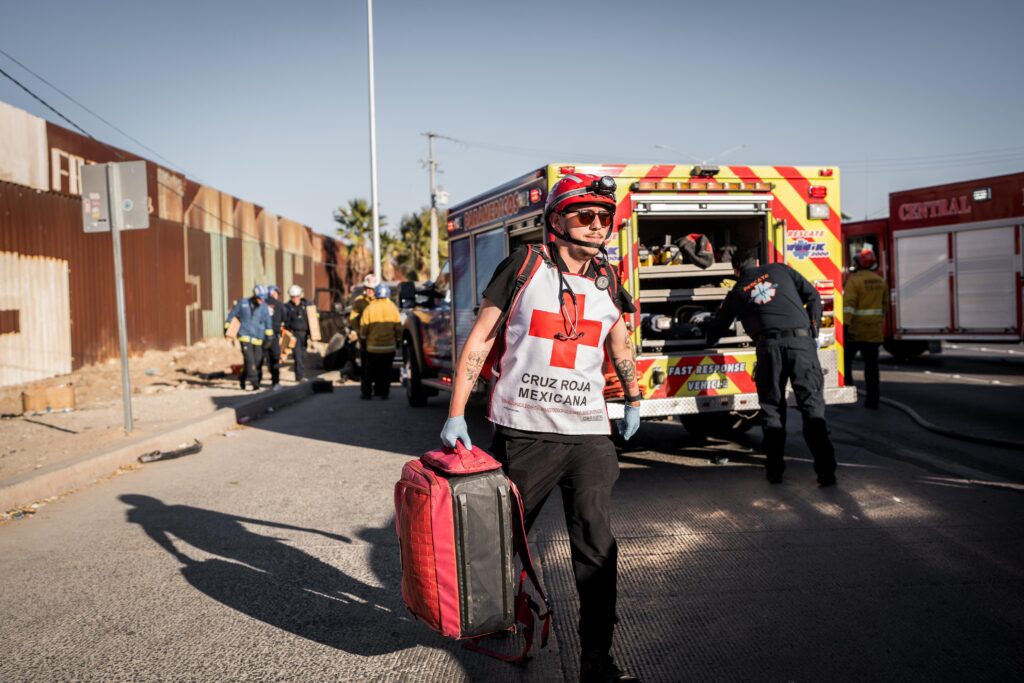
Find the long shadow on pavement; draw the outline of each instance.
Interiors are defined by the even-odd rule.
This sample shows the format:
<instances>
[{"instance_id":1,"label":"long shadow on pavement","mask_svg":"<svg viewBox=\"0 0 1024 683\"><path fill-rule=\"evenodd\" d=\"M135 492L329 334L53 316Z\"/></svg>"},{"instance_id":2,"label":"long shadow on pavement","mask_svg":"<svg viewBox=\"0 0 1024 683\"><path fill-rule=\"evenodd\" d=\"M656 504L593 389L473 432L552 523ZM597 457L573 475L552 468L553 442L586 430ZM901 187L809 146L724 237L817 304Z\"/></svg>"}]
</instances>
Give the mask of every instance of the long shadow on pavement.
<instances>
[{"instance_id":1,"label":"long shadow on pavement","mask_svg":"<svg viewBox=\"0 0 1024 683\"><path fill-rule=\"evenodd\" d=\"M353 543L350 538L326 532L183 505L169 505L149 496L126 494L119 499L131 507L127 513L127 522L138 524L153 541L181 563L181 574L191 586L226 606L295 635L354 654L372 656L415 647L412 629L401 628L401 622L408 622L398 588L370 586L319 559L278 539L249 531L244 524L319 535L334 542ZM386 537L393 536L393 528L369 529L359 532L359 540L371 545L370 568L381 577L394 577L396 560L383 551ZM397 630L409 630L400 637L382 637L380 628L367 629L367 623L392 620L391 636L398 636ZM174 539L213 557L203 560L192 557L175 547Z\"/></svg>"}]
</instances>

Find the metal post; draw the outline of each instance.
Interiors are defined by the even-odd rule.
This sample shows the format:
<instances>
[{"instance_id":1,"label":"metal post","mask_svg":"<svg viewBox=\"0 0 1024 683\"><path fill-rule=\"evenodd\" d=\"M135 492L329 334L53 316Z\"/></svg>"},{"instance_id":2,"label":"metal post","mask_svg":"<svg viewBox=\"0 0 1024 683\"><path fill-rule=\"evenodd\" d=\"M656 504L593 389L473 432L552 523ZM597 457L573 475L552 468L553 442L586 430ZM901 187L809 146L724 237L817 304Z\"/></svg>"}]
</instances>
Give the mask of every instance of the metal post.
<instances>
[{"instance_id":1,"label":"metal post","mask_svg":"<svg viewBox=\"0 0 1024 683\"><path fill-rule=\"evenodd\" d=\"M377 189L375 105L373 46L372 0L367 0L368 34L369 101L370 135L371 196L371 208L374 258L374 272L378 279L382 279Z\"/></svg>"},{"instance_id":2,"label":"metal post","mask_svg":"<svg viewBox=\"0 0 1024 683\"><path fill-rule=\"evenodd\" d=\"M121 362L124 427L127 434L133 432L133 422L131 398L131 387L129 369L125 297L123 274L121 242L121 231L123 227L122 198L119 173L114 163L108 163L106 167L108 188L108 213L110 220L113 254L117 314Z\"/></svg>"},{"instance_id":3,"label":"metal post","mask_svg":"<svg viewBox=\"0 0 1024 683\"><path fill-rule=\"evenodd\" d=\"M436 162L434 152L434 139L436 135L429 131L427 135L429 142L429 159L430 193L431 200L430 211L430 280L435 282L439 274L438 216L437 207L436 178Z\"/></svg>"}]
</instances>

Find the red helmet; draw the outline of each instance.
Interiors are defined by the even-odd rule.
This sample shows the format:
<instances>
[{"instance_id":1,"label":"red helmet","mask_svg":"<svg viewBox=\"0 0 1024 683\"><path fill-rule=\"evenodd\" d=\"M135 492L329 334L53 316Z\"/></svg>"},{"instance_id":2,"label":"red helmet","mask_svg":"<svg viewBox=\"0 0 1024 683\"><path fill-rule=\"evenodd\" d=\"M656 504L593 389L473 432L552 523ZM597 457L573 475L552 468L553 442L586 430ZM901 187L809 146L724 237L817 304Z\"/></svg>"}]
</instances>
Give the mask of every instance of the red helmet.
<instances>
[{"instance_id":1,"label":"red helmet","mask_svg":"<svg viewBox=\"0 0 1024 683\"><path fill-rule=\"evenodd\" d=\"M856 261L859 268L864 269L869 269L876 265L877 259L873 250L869 248L865 248L860 251L856 258Z\"/></svg>"},{"instance_id":2,"label":"red helmet","mask_svg":"<svg viewBox=\"0 0 1024 683\"><path fill-rule=\"evenodd\" d=\"M563 211L568 207L574 204L598 204L605 205L614 213L617 205L615 197L616 183L612 177L580 173L574 173L565 176L555 183L547 197L544 213L545 224L549 224L549 218L552 213Z\"/></svg>"}]
</instances>

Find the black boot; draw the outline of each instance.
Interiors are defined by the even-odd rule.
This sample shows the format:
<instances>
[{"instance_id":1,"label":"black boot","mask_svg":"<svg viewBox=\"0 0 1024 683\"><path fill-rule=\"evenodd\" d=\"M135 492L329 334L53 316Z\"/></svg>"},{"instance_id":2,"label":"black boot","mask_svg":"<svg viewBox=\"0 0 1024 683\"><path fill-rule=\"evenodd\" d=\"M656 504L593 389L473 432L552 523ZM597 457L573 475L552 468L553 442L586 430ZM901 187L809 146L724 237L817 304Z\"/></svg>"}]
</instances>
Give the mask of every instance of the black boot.
<instances>
[{"instance_id":1,"label":"black boot","mask_svg":"<svg viewBox=\"0 0 1024 683\"><path fill-rule=\"evenodd\" d=\"M766 478L771 483L781 483L783 479L783 473L786 468L783 455L785 449L786 433L784 429L770 428L764 428L763 435L762 450L766 457Z\"/></svg>"},{"instance_id":2,"label":"black boot","mask_svg":"<svg viewBox=\"0 0 1024 683\"><path fill-rule=\"evenodd\" d=\"M836 484L836 464L834 447L829 436L827 424L824 419L818 418L804 419L803 429L805 440L813 456L814 467L819 485L826 487Z\"/></svg>"},{"instance_id":3,"label":"black boot","mask_svg":"<svg viewBox=\"0 0 1024 683\"><path fill-rule=\"evenodd\" d=\"M581 683L640 683L640 679L618 668L609 654L597 655L591 655L581 654L580 679Z\"/></svg>"}]
</instances>

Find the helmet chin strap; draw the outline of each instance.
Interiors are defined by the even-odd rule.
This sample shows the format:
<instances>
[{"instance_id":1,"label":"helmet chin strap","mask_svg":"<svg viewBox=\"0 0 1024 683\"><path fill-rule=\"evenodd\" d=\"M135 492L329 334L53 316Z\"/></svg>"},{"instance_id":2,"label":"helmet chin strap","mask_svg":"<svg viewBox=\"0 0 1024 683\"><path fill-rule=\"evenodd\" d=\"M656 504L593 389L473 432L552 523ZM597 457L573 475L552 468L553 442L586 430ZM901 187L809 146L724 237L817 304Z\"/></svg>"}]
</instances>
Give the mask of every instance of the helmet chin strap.
<instances>
[{"instance_id":1,"label":"helmet chin strap","mask_svg":"<svg viewBox=\"0 0 1024 683\"><path fill-rule=\"evenodd\" d=\"M609 226L604 236L604 238L600 244L596 244L592 242L576 239L571 237L566 233L552 227L552 232L556 238L578 246L593 248L596 246L599 250L603 260L607 261L607 253L606 244L612 232L612 226Z\"/></svg>"}]
</instances>

